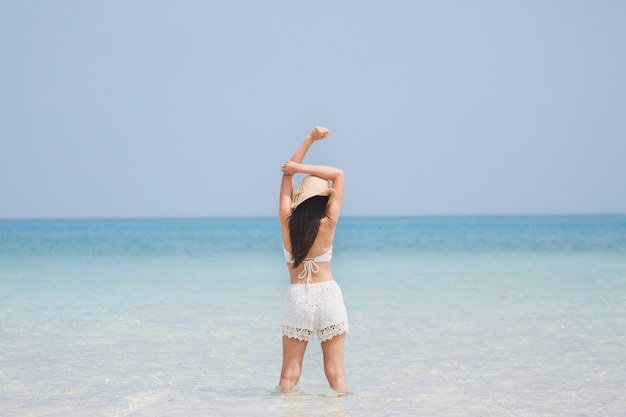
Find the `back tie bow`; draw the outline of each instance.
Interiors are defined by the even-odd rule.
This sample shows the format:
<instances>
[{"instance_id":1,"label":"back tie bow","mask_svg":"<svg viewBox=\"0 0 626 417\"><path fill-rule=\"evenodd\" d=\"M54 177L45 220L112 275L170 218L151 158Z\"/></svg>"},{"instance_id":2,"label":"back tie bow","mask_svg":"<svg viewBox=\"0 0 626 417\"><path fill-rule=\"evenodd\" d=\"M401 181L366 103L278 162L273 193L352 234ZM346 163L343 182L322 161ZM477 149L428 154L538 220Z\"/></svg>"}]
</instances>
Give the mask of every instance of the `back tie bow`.
<instances>
[{"instance_id":1,"label":"back tie bow","mask_svg":"<svg viewBox=\"0 0 626 417\"><path fill-rule=\"evenodd\" d=\"M302 280L306 278L306 283L307 285L310 281L310 280L312 273L316 273L319 271L319 267L316 262L312 259L305 259L304 263L303 264L303 270L298 274L298 278Z\"/></svg>"}]
</instances>

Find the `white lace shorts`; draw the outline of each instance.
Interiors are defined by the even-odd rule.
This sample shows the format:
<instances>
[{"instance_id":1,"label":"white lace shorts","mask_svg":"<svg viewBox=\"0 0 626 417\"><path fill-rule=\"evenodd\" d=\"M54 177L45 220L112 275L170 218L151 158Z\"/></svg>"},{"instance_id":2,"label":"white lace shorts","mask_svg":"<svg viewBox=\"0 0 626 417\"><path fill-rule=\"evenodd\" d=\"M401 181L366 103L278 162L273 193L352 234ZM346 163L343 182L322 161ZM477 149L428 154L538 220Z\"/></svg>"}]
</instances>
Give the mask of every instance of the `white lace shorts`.
<instances>
[{"instance_id":1,"label":"white lace shorts","mask_svg":"<svg viewBox=\"0 0 626 417\"><path fill-rule=\"evenodd\" d=\"M292 284L288 287L284 304L282 323L282 332L284 336L304 341L312 341L316 335L319 341L323 342L348 331L348 320L341 290L338 284L334 281L326 281L321 283L301 284Z\"/></svg>"}]
</instances>

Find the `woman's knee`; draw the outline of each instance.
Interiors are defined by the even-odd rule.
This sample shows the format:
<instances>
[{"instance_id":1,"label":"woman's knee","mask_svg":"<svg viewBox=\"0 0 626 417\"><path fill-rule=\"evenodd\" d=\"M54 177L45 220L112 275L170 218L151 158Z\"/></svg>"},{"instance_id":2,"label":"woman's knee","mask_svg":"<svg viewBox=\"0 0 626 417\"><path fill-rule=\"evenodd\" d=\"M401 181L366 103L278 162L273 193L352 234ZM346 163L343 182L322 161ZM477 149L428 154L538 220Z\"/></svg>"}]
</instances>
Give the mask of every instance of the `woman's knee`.
<instances>
[{"instance_id":1,"label":"woman's knee","mask_svg":"<svg viewBox=\"0 0 626 417\"><path fill-rule=\"evenodd\" d=\"M344 362L344 350L345 332L344 334L337 336L332 339L322 343L322 347L324 355L324 372L331 388L338 390L346 390L346 378Z\"/></svg>"},{"instance_id":2,"label":"woman's knee","mask_svg":"<svg viewBox=\"0 0 626 417\"><path fill-rule=\"evenodd\" d=\"M345 369L344 365L342 361L326 361L324 364L324 371L327 379L336 379L345 377Z\"/></svg>"},{"instance_id":3,"label":"woman's knee","mask_svg":"<svg viewBox=\"0 0 626 417\"><path fill-rule=\"evenodd\" d=\"M291 391L297 384L300 378L301 374L301 367L297 365L293 365L291 366L284 366L282 370L279 384L283 392Z\"/></svg>"},{"instance_id":4,"label":"woman's knee","mask_svg":"<svg viewBox=\"0 0 626 417\"><path fill-rule=\"evenodd\" d=\"M338 354L330 357L326 356L324 359L324 371L326 376L329 381L333 380L339 380L345 378L345 368L344 364L343 355Z\"/></svg>"},{"instance_id":5,"label":"woman's knee","mask_svg":"<svg viewBox=\"0 0 626 417\"><path fill-rule=\"evenodd\" d=\"M284 366L281 374L281 378L294 381L298 381L301 375L301 367L297 364L292 364L290 365Z\"/></svg>"},{"instance_id":6,"label":"woman's knee","mask_svg":"<svg viewBox=\"0 0 626 417\"><path fill-rule=\"evenodd\" d=\"M325 374L329 385L332 389L340 391L347 391L346 376L343 365L326 364L325 367Z\"/></svg>"}]
</instances>

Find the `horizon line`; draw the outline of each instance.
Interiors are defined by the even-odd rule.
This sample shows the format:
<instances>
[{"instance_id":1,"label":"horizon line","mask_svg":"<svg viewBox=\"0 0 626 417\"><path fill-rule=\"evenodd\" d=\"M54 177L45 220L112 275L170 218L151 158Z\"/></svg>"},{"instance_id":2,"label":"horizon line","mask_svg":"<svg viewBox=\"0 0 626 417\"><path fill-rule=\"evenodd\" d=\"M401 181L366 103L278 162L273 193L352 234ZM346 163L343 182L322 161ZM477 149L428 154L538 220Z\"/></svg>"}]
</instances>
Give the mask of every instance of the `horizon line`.
<instances>
[{"instance_id":1,"label":"horizon line","mask_svg":"<svg viewBox=\"0 0 626 417\"><path fill-rule=\"evenodd\" d=\"M135 220L139 221L146 220L232 220L238 219L245 220L278 218L278 216L270 215L242 215L238 216L226 215L213 215L211 216L113 216L57 217L0 217L0 222L19 221L126 221ZM573 212L549 213L537 213L465 213L454 214L450 213L442 214L433 213L427 214L345 214L340 216L344 218L437 218L482 217L583 217L606 216L625 216L626 212L595 212L577 213Z\"/></svg>"}]
</instances>

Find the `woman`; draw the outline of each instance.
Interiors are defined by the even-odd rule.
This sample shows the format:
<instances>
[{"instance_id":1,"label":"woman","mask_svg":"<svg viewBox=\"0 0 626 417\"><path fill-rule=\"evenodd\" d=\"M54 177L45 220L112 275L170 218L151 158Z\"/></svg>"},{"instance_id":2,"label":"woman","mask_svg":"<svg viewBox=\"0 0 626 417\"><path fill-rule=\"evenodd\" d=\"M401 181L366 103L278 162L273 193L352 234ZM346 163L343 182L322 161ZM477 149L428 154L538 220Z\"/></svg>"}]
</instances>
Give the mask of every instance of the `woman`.
<instances>
[{"instance_id":1,"label":"woman","mask_svg":"<svg viewBox=\"0 0 626 417\"><path fill-rule=\"evenodd\" d=\"M287 392L294 389L300 377L305 349L315 335L321 343L324 361L324 371L330 387L335 391L348 392L344 364L344 346L348 323L341 290L335 281L331 272L330 262L334 235L344 196L344 172L335 167L301 164L311 145L316 141L325 139L331 133L325 127L314 127L292 156L282 167L283 174L280 193L279 212L285 256L290 275L290 284L285 299L282 324L283 338L283 362L279 385L281 392ZM297 190L293 191L293 174L307 174Z\"/></svg>"}]
</instances>

